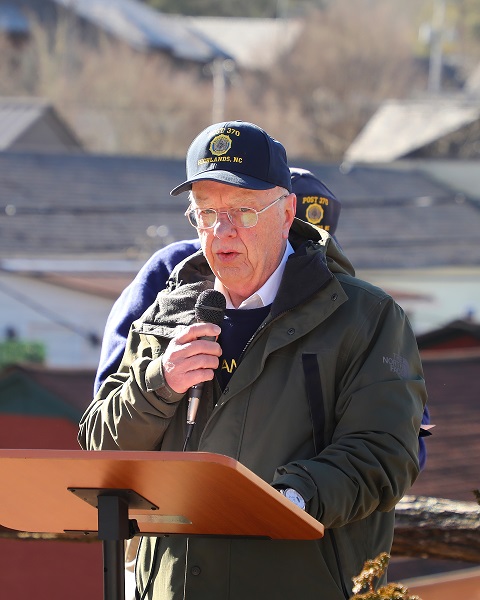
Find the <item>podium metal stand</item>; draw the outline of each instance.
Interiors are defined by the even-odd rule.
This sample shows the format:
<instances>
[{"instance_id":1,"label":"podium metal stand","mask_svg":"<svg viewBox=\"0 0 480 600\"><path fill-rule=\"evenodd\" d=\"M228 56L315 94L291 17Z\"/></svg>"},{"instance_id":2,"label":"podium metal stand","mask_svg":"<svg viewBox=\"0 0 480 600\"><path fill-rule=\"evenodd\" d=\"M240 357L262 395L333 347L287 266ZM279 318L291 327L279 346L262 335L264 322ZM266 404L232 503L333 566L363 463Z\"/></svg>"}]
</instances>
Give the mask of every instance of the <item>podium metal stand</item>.
<instances>
[{"instance_id":1,"label":"podium metal stand","mask_svg":"<svg viewBox=\"0 0 480 600\"><path fill-rule=\"evenodd\" d=\"M234 459L219 454L196 452L92 451L74 450L0 450L0 478L2 482L2 494L0 500L0 524L11 529L39 533L75 533L97 534L103 545L104 575L104 600L125 600L124 564L124 541L136 535L200 535L273 539L308 540L322 538L324 531L323 525L300 509L260 478Z\"/></svg>"}]
</instances>

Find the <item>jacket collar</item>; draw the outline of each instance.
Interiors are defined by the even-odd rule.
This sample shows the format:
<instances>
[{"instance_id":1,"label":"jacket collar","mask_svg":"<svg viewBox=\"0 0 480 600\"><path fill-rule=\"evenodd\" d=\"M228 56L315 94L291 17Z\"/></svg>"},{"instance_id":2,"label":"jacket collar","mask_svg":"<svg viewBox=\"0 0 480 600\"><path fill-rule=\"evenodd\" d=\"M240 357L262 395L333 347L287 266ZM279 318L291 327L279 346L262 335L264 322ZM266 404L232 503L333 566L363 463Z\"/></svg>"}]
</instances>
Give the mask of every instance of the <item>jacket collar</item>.
<instances>
[{"instance_id":1,"label":"jacket collar","mask_svg":"<svg viewBox=\"0 0 480 600\"><path fill-rule=\"evenodd\" d=\"M299 219L295 218L289 234L289 241L295 251L288 258L278 292L272 307L272 318L303 303L327 285L333 278L334 274L340 273L354 275L354 268L333 238L325 231ZM215 278L201 250L182 261L173 271L167 284L169 289L174 291L177 287L202 281L206 287L213 287Z\"/></svg>"}]
</instances>

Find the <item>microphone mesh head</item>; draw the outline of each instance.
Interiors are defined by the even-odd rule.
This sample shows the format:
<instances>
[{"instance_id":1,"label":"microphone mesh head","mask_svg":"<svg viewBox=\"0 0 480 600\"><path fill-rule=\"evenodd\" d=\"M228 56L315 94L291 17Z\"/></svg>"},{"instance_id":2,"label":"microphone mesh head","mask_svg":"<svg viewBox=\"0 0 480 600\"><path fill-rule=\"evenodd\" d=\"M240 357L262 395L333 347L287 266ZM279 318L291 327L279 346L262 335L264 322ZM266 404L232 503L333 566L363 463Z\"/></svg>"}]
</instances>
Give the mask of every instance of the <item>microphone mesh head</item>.
<instances>
[{"instance_id":1,"label":"microphone mesh head","mask_svg":"<svg viewBox=\"0 0 480 600\"><path fill-rule=\"evenodd\" d=\"M226 300L223 294L216 290L209 289L202 292L198 297L195 306L195 315L197 322L213 323L220 326L223 320L226 307Z\"/></svg>"}]
</instances>

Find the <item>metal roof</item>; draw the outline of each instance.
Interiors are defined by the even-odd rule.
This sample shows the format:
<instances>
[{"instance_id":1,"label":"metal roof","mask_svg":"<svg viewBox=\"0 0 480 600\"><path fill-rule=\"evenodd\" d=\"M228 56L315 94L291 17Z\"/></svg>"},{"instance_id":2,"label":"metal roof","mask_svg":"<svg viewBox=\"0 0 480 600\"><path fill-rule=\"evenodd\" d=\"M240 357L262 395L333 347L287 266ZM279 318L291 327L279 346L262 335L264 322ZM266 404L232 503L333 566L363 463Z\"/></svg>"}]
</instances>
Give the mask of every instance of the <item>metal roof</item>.
<instances>
[{"instance_id":1,"label":"metal roof","mask_svg":"<svg viewBox=\"0 0 480 600\"><path fill-rule=\"evenodd\" d=\"M267 19L212 17L193 17L163 13L142 2L134 0L49 0L42 1L58 10L71 12L84 22L124 42L138 51L158 50L166 52L175 58L202 63L209 63L216 59L230 59L244 69L267 70L285 53L289 51L301 33L304 21L300 19ZM25 10L24 15L18 7L11 8L0 1L0 27L11 33L19 30L28 34L30 27L28 20L30 14L36 14L42 21L43 13L35 0L18 0Z\"/></svg>"},{"instance_id":2,"label":"metal roof","mask_svg":"<svg viewBox=\"0 0 480 600\"><path fill-rule=\"evenodd\" d=\"M195 32L188 24L186 20L177 16L162 13L141 2L134 0L74 0L51 0L56 4L74 12L78 16L106 32L123 40L131 46L139 50L154 49L167 51L173 56L181 59L204 63L210 62L217 57L224 58L232 58L214 42L204 37Z\"/></svg>"},{"instance_id":3,"label":"metal roof","mask_svg":"<svg viewBox=\"0 0 480 600\"><path fill-rule=\"evenodd\" d=\"M290 50L300 35L304 26L304 21L297 19L279 19L207 17L182 17L195 31L199 31L207 38L216 42L223 49L230 54L238 66L245 69L267 71L277 62L279 58Z\"/></svg>"}]
</instances>

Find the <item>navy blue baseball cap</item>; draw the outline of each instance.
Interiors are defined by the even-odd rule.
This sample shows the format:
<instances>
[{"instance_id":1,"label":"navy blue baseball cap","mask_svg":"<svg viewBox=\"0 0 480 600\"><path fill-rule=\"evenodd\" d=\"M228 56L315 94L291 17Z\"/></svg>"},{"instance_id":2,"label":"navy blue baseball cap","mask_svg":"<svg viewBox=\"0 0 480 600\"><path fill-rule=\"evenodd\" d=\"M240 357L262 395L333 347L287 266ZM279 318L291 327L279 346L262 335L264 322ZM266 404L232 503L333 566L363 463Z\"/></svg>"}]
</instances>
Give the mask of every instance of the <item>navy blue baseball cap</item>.
<instances>
[{"instance_id":1,"label":"navy blue baseball cap","mask_svg":"<svg viewBox=\"0 0 480 600\"><path fill-rule=\"evenodd\" d=\"M186 157L186 181L174 188L170 193L174 196L191 189L193 181L212 180L238 187L256 190L266 190L279 186L291 192L291 178L285 149L282 144L270 136L261 128L251 123L238 120L210 125L195 138L189 148Z\"/></svg>"},{"instance_id":2,"label":"navy blue baseball cap","mask_svg":"<svg viewBox=\"0 0 480 600\"><path fill-rule=\"evenodd\" d=\"M292 167L290 170L291 174L292 190L297 196L297 200L296 217L315 225L327 231L332 235L335 233L337 227L341 209L341 203L326 185L311 172L305 169Z\"/></svg>"}]
</instances>

